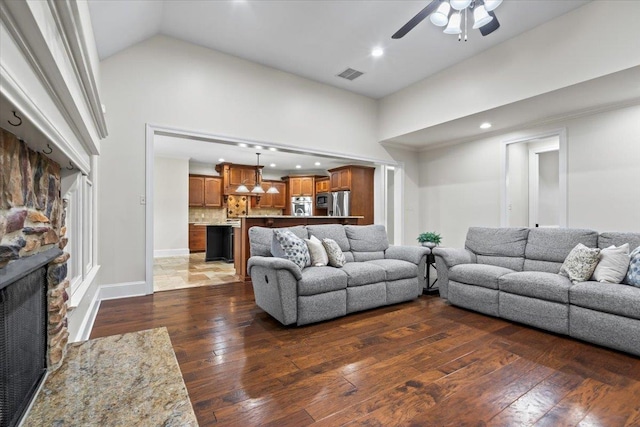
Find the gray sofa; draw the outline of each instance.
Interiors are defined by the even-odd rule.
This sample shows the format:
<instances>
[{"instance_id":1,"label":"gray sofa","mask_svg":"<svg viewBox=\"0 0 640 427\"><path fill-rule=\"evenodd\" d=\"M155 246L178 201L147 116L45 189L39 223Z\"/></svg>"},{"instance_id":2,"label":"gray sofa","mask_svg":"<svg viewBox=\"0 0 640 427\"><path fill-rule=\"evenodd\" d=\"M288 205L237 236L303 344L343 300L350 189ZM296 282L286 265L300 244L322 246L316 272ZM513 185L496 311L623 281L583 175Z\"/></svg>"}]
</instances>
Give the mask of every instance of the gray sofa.
<instances>
[{"instance_id":1,"label":"gray sofa","mask_svg":"<svg viewBox=\"0 0 640 427\"><path fill-rule=\"evenodd\" d=\"M350 313L414 299L421 295L425 283L426 259L430 249L420 247L400 246L390 246L383 225L359 226L327 224L291 227L287 228L299 237L308 239L312 234L319 239L328 238L335 240L345 255L347 262L341 269L328 266L299 268L296 264L286 259L271 257L272 228L255 227L249 228L250 256L247 267L252 280L257 305L284 325L295 324L302 325L334 318Z\"/></svg>"},{"instance_id":2,"label":"gray sofa","mask_svg":"<svg viewBox=\"0 0 640 427\"><path fill-rule=\"evenodd\" d=\"M581 243L589 247L605 248L611 245L619 246L628 242L631 249L640 246L640 233L604 233L583 229L515 228L487 228L473 227L468 230L464 249L434 248L440 295L452 304L495 316L511 320L627 352L640 356L640 288L623 284L600 283L591 281L574 284L566 277L558 274L565 259L574 246Z\"/></svg>"}]
</instances>

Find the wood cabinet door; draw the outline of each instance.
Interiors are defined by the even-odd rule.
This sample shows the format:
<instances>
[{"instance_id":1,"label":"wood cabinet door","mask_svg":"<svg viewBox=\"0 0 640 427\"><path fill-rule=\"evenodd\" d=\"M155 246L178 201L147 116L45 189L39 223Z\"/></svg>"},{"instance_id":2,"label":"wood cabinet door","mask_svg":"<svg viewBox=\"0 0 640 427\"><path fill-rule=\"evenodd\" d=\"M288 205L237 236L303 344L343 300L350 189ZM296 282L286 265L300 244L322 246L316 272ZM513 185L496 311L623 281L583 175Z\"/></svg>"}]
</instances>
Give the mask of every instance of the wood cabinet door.
<instances>
[{"instance_id":1,"label":"wood cabinet door","mask_svg":"<svg viewBox=\"0 0 640 427\"><path fill-rule=\"evenodd\" d=\"M350 169L344 169L340 171L339 170L339 175L340 189L343 190L350 190L351 188L351 173Z\"/></svg>"},{"instance_id":2,"label":"wood cabinet door","mask_svg":"<svg viewBox=\"0 0 640 427\"><path fill-rule=\"evenodd\" d=\"M304 196L313 196L314 192L314 178L312 177L305 177L301 178L301 195Z\"/></svg>"},{"instance_id":3,"label":"wood cabinet door","mask_svg":"<svg viewBox=\"0 0 640 427\"><path fill-rule=\"evenodd\" d=\"M190 224L189 227L189 248L190 252L200 252L205 251L206 247L206 226L197 226Z\"/></svg>"},{"instance_id":4,"label":"wood cabinet door","mask_svg":"<svg viewBox=\"0 0 640 427\"><path fill-rule=\"evenodd\" d=\"M189 206L201 207L204 206L204 177L195 177L189 176Z\"/></svg>"},{"instance_id":5,"label":"wood cabinet door","mask_svg":"<svg viewBox=\"0 0 640 427\"><path fill-rule=\"evenodd\" d=\"M256 182L256 173L254 169L252 168L244 168L242 171L242 175L244 183L248 186L251 187L255 186Z\"/></svg>"},{"instance_id":6,"label":"wood cabinet door","mask_svg":"<svg viewBox=\"0 0 640 427\"><path fill-rule=\"evenodd\" d=\"M340 173L341 172L337 171L336 172L332 172L330 178L330 191L339 191L340 189Z\"/></svg>"},{"instance_id":7,"label":"wood cabinet door","mask_svg":"<svg viewBox=\"0 0 640 427\"><path fill-rule=\"evenodd\" d=\"M272 207L279 209L285 209L287 205L286 188L286 183L277 182L272 184L278 189L279 193L277 194L272 194Z\"/></svg>"},{"instance_id":8,"label":"wood cabinet door","mask_svg":"<svg viewBox=\"0 0 640 427\"><path fill-rule=\"evenodd\" d=\"M236 187L242 184L243 178L243 173L244 169L234 167L230 167L229 170L229 183L232 188L229 190L234 191Z\"/></svg>"},{"instance_id":9,"label":"wood cabinet door","mask_svg":"<svg viewBox=\"0 0 640 427\"><path fill-rule=\"evenodd\" d=\"M204 207L222 207L222 190L221 192L222 183L221 178L212 177L210 178L204 178Z\"/></svg>"},{"instance_id":10,"label":"wood cabinet door","mask_svg":"<svg viewBox=\"0 0 640 427\"><path fill-rule=\"evenodd\" d=\"M290 178L289 183L290 193L292 197L297 197L302 195L302 183L301 178Z\"/></svg>"},{"instance_id":11,"label":"wood cabinet door","mask_svg":"<svg viewBox=\"0 0 640 427\"><path fill-rule=\"evenodd\" d=\"M325 178L327 179L316 180L316 193L320 193L329 192L330 190L329 186L330 182L330 178Z\"/></svg>"}]
</instances>

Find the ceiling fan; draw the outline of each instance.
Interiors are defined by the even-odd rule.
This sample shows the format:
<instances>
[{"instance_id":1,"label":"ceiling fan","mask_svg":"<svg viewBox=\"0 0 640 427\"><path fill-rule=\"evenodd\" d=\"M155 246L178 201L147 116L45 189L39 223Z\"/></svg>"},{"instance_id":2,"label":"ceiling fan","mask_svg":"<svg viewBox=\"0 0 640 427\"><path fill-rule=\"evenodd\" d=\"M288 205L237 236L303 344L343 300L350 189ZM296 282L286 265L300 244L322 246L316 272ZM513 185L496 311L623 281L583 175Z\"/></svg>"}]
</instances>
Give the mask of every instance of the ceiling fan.
<instances>
[{"instance_id":1,"label":"ceiling fan","mask_svg":"<svg viewBox=\"0 0 640 427\"><path fill-rule=\"evenodd\" d=\"M437 26L445 27L444 33L449 34L457 34L461 40L463 18L464 22L465 42L467 38L466 32L467 28L467 11L473 12L474 23L472 28L479 29L482 35L486 36L498 29L500 25L494 11L502 2L502 0L432 0L429 4L410 20L391 37L398 40L404 36L427 17L429 16L432 23Z\"/></svg>"}]
</instances>

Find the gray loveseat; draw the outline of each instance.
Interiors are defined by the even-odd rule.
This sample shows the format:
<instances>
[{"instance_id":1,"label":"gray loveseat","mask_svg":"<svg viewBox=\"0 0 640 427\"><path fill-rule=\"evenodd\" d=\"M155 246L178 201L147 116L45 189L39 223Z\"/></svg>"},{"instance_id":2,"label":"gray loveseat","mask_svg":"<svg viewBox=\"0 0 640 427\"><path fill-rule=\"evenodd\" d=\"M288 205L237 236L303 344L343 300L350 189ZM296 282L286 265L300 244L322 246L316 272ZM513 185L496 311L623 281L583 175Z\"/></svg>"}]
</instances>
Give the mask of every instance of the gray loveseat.
<instances>
[{"instance_id":1,"label":"gray loveseat","mask_svg":"<svg viewBox=\"0 0 640 427\"><path fill-rule=\"evenodd\" d=\"M451 304L522 323L634 354L640 356L640 288L623 284L600 283L591 281L574 284L567 278L558 274L565 259L574 246L581 243L589 247L605 248L611 245L619 246L628 242L631 249L640 245L640 233L603 233L582 229L514 228L489 228L471 227L468 232L464 249L435 248L433 252L436 259L440 296L448 300Z\"/></svg>"},{"instance_id":2,"label":"gray loveseat","mask_svg":"<svg viewBox=\"0 0 640 427\"><path fill-rule=\"evenodd\" d=\"M312 234L319 239L328 238L335 240L345 255L347 262L341 269L328 266L300 268L288 259L271 257L272 228L255 227L249 228L250 256L247 267L252 280L257 305L284 325L294 324L301 325L339 317L350 313L414 299L421 295L425 282L426 257L429 252L428 248L405 246L390 246L383 225L357 226L329 224L291 227L287 228L300 238L308 239Z\"/></svg>"}]
</instances>

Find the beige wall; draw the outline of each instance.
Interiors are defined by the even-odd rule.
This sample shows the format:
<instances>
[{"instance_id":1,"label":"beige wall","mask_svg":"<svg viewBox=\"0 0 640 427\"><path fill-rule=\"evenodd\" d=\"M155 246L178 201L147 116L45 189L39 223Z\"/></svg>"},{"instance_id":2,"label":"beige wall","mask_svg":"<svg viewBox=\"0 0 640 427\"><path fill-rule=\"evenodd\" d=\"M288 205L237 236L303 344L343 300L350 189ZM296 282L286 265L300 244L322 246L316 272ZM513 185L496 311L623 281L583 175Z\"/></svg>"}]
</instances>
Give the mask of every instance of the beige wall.
<instances>
[{"instance_id":1,"label":"beige wall","mask_svg":"<svg viewBox=\"0 0 640 427\"><path fill-rule=\"evenodd\" d=\"M529 129L458 145L422 152L420 158L420 175L421 224L422 229L436 230L443 235L443 246L463 247L468 226L489 226L496 227L500 225L500 148L503 141L516 139L527 133L539 133L566 126L568 151L568 227L593 229L599 231L625 231L640 232L640 199L638 191L638 177L640 173L640 105L569 120L543 128Z\"/></svg>"},{"instance_id":2,"label":"beige wall","mask_svg":"<svg viewBox=\"0 0 640 427\"><path fill-rule=\"evenodd\" d=\"M379 140L385 140L491 109L629 68L640 64L640 27L637 23L640 12L640 1L595 1L520 35L384 98L380 101Z\"/></svg>"},{"instance_id":3,"label":"beige wall","mask_svg":"<svg viewBox=\"0 0 640 427\"><path fill-rule=\"evenodd\" d=\"M188 254L189 188L189 163L188 159L182 159L159 157L155 157L154 162L154 256L167 256L178 255L179 253Z\"/></svg>"},{"instance_id":4,"label":"beige wall","mask_svg":"<svg viewBox=\"0 0 640 427\"><path fill-rule=\"evenodd\" d=\"M377 105L374 100L224 54L162 36L156 36L111 57L101 63L103 101L108 111L107 118L110 134L103 142L100 160L100 249L103 268L101 279L103 284L143 281L145 277L145 231L144 206L140 204L140 196L145 193L145 127L147 123L261 141L387 160L392 159L384 148L377 143L376 132Z\"/></svg>"}]
</instances>

